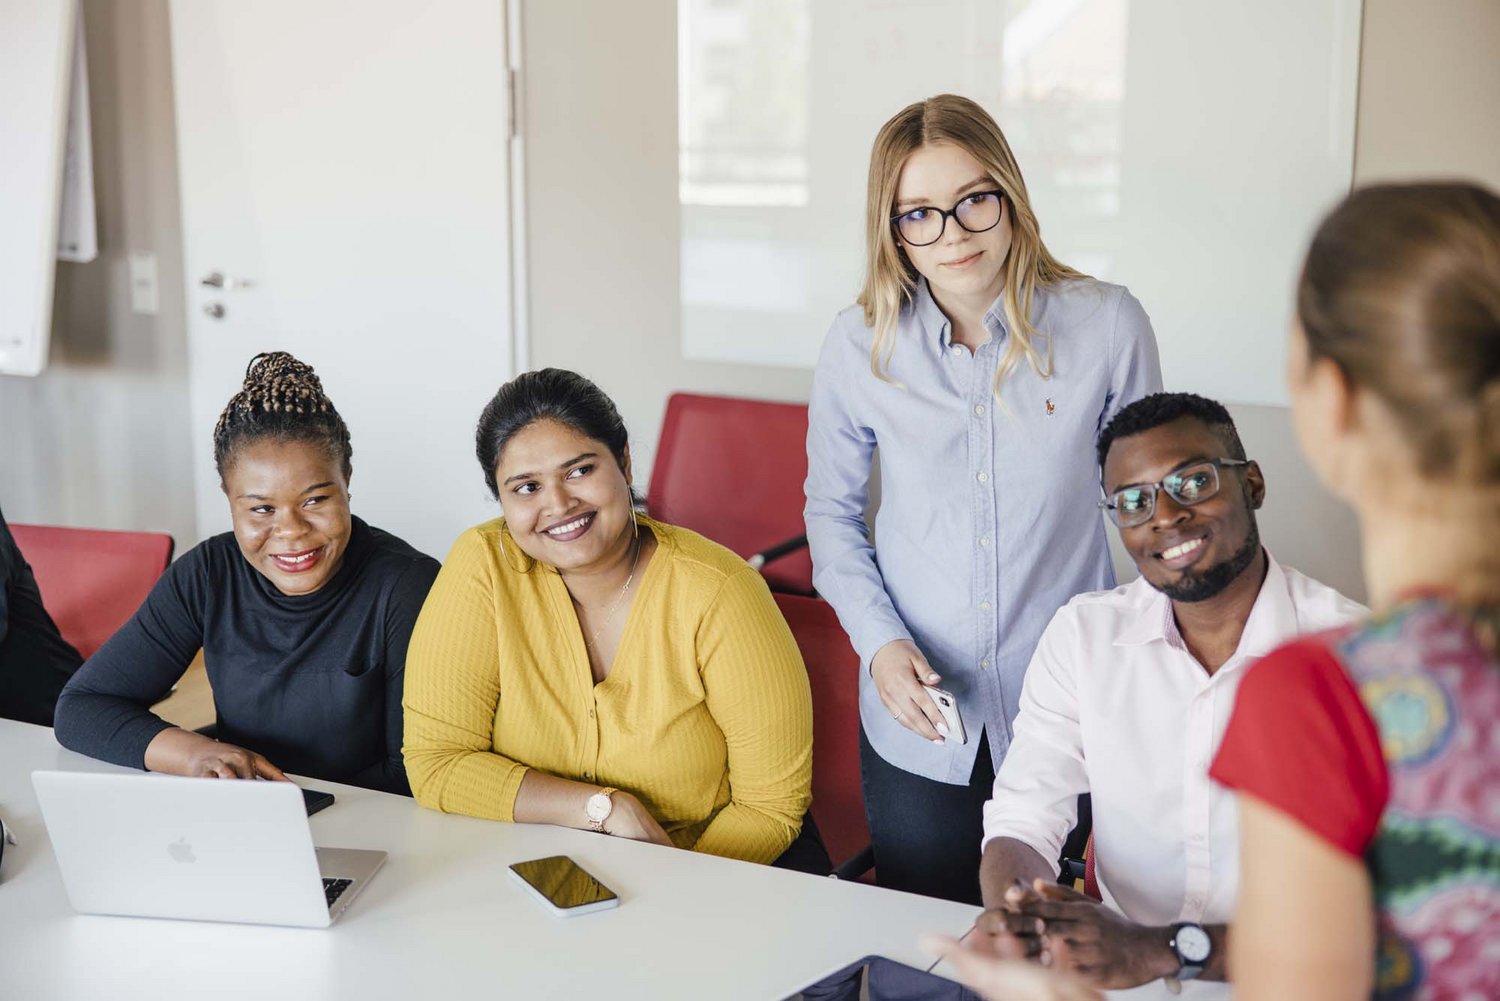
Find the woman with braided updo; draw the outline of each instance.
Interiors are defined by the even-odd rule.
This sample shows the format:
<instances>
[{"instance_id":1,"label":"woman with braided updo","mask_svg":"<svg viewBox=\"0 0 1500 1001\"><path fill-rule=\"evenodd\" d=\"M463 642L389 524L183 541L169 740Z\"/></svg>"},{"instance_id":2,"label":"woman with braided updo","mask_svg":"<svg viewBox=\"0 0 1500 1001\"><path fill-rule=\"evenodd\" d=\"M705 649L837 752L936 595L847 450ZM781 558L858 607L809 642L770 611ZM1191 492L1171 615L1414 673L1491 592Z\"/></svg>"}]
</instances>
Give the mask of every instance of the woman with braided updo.
<instances>
[{"instance_id":1,"label":"woman with braided updo","mask_svg":"<svg viewBox=\"0 0 1500 1001\"><path fill-rule=\"evenodd\" d=\"M241 390L226 406L214 431L214 456L234 528L195 547L169 568L135 616L73 676L58 702L54 730L64 746L111 762L177 775L285 779L284 771L410 795L402 757L401 695L408 639L439 565L401 540L350 515L349 497L352 449L348 430L311 368L283 351L254 357ZM149 711L180 677L201 648L217 708L216 739L170 725Z\"/></svg>"}]
</instances>

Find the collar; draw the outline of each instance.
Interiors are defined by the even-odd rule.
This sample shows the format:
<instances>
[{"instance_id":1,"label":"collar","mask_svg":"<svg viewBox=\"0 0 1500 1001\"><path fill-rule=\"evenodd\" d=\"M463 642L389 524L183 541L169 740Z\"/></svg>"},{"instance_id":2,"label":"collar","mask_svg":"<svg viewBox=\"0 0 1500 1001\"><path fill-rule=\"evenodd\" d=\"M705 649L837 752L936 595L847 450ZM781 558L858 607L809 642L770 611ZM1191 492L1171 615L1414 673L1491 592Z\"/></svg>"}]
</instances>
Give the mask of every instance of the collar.
<instances>
[{"instance_id":1,"label":"collar","mask_svg":"<svg viewBox=\"0 0 1500 1001\"><path fill-rule=\"evenodd\" d=\"M926 337L941 350L947 350L952 344L952 325L933 298L926 278L919 276L912 294L912 309ZM990 334L993 342L999 342L1008 335L1004 309L1004 290L1000 294L985 313L983 322ZM1034 302L1042 291L1039 287L1033 294Z\"/></svg>"},{"instance_id":2,"label":"collar","mask_svg":"<svg viewBox=\"0 0 1500 1001\"><path fill-rule=\"evenodd\" d=\"M1285 573L1273 556L1266 549L1267 573L1245 625L1238 648L1232 660L1240 662L1264 656L1300 631L1297 612L1292 601ZM1138 610L1133 620L1120 630L1114 641L1115 646L1141 646L1158 641L1180 649L1186 648L1175 623L1170 599L1141 577L1127 586L1128 603Z\"/></svg>"}]
</instances>

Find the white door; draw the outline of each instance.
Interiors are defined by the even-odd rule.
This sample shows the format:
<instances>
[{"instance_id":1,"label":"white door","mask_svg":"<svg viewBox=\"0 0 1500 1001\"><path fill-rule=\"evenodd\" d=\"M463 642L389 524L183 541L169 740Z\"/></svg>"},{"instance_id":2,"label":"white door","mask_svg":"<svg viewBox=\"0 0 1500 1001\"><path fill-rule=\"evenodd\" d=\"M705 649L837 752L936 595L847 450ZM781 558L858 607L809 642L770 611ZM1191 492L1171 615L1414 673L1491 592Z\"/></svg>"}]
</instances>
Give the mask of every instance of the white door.
<instances>
[{"instance_id":1,"label":"white door","mask_svg":"<svg viewBox=\"0 0 1500 1001\"><path fill-rule=\"evenodd\" d=\"M496 514L473 454L473 428L484 403L513 372L510 296L508 64L504 0L172 0L171 20L188 303L195 480L199 531L203 538L229 528L229 514L212 462L211 433L220 411L240 386L248 360L259 351L285 349L313 365L352 433L354 513L441 559L461 529Z\"/></svg>"}]
</instances>

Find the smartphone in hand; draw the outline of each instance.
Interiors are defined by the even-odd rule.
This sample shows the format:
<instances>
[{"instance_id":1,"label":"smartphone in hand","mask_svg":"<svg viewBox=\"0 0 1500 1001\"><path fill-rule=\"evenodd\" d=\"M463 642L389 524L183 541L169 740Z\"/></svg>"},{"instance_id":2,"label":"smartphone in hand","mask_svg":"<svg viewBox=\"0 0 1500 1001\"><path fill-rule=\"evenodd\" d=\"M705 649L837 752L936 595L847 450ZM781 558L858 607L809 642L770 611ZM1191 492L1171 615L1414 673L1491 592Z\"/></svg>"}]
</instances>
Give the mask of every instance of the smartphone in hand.
<instances>
[{"instance_id":1,"label":"smartphone in hand","mask_svg":"<svg viewBox=\"0 0 1500 1001\"><path fill-rule=\"evenodd\" d=\"M936 706L943 717L948 733L944 739L961 745L966 743L966 734L956 701L950 693L936 686L923 685L925 690Z\"/></svg>"}]
</instances>

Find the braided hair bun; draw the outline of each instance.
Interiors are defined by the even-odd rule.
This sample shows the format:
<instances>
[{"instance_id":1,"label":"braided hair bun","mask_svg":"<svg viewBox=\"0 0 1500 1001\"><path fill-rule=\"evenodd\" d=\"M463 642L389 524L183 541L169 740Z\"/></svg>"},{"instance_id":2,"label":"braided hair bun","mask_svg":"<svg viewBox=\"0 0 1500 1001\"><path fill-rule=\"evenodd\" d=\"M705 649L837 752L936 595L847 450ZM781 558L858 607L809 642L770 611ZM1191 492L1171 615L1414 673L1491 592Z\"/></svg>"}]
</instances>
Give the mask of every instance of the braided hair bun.
<instances>
[{"instance_id":1,"label":"braided hair bun","mask_svg":"<svg viewBox=\"0 0 1500 1001\"><path fill-rule=\"evenodd\" d=\"M260 353L249 362L241 390L231 398L219 417L213 434L215 463L221 478L237 450L250 443L268 438L280 441L302 441L323 447L332 459L340 461L347 482L351 474L352 448L349 431L326 394L313 368L284 351Z\"/></svg>"}]
</instances>

